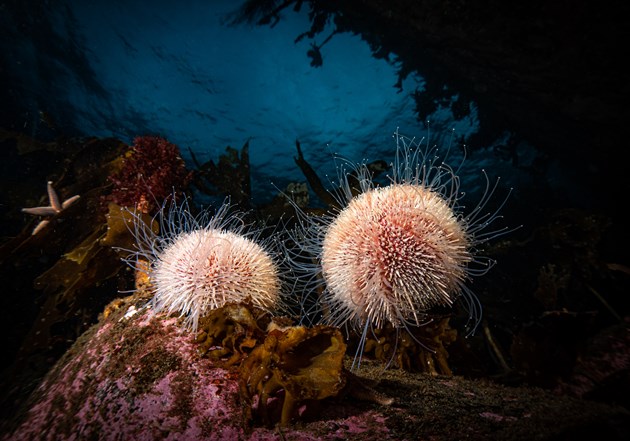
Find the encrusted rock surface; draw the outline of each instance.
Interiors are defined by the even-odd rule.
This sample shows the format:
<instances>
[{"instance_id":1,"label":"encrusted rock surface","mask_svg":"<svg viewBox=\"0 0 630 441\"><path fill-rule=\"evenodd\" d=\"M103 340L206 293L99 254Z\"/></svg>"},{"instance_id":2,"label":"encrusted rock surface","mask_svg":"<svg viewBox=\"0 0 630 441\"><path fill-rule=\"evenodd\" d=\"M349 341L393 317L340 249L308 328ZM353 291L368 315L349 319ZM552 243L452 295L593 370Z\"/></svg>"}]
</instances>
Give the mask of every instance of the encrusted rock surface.
<instances>
[{"instance_id":1,"label":"encrusted rock surface","mask_svg":"<svg viewBox=\"0 0 630 441\"><path fill-rule=\"evenodd\" d=\"M148 440L162 439L179 440L274 439L280 436L280 428L252 427L243 417L236 369L223 369L218 363L202 357L191 335L180 327L177 320L156 316L150 311L129 306L113 312L83 335L49 373L36 391L20 425L3 439L20 440L44 439L57 440L88 439L116 440L121 439ZM305 418L310 421L281 429L286 439L335 439L356 437L366 433L383 440L391 438L383 414L367 406L358 407L346 403L338 405L326 421Z\"/></svg>"},{"instance_id":2,"label":"encrusted rock surface","mask_svg":"<svg viewBox=\"0 0 630 441\"><path fill-rule=\"evenodd\" d=\"M285 426L265 427L255 421L246 421L238 386L238 371L236 367L222 368L218 362L202 357L191 335L182 329L176 319L157 316L141 306L147 301L130 298L108 309L99 322L82 336L46 376L2 440L48 439L53 440L93 439L176 440L218 440L225 439L262 440L413 439L563 439L577 433L586 433L610 439L623 439L629 429L630 413L624 408L555 395L539 389L506 387L479 380L475 381L456 376L432 376L425 374L412 374L396 369L382 371L382 365L365 362L358 375L379 392L395 399L392 405L377 404L374 400L359 401L352 392L318 402L316 406L305 406L298 417Z\"/></svg>"}]
</instances>

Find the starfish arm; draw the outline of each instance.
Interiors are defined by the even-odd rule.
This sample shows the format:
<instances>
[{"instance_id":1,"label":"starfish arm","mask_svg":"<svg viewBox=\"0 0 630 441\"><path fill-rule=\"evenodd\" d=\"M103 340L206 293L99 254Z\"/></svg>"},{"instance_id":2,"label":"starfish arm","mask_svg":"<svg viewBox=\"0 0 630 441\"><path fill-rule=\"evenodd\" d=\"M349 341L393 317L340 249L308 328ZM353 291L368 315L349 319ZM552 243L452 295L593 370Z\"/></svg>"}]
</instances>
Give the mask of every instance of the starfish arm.
<instances>
[{"instance_id":1,"label":"starfish arm","mask_svg":"<svg viewBox=\"0 0 630 441\"><path fill-rule=\"evenodd\" d=\"M58 213L59 212L52 207L48 206L49 207L40 207L24 208L23 207L22 212L33 215L42 216L50 216L54 215Z\"/></svg>"},{"instance_id":2,"label":"starfish arm","mask_svg":"<svg viewBox=\"0 0 630 441\"><path fill-rule=\"evenodd\" d=\"M47 184L47 188L50 204L50 205L56 212L60 212L63 208L59 200L58 196L56 192L52 186L52 181L48 181Z\"/></svg>"},{"instance_id":3,"label":"starfish arm","mask_svg":"<svg viewBox=\"0 0 630 441\"><path fill-rule=\"evenodd\" d=\"M33 230L31 234L31 235L35 235L36 234L40 231L47 225L48 225L50 221L48 220L42 220L42 221L37 224L37 225Z\"/></svg>"},{"instance_id":4,"label":"starfish arm","mask_svg":"<svg viewBox=\"0 0 630 441\"><path fill-rule=\"evenodd\" d=\"M70 206L80 198L80 195L76 195L69 198L64 201L63 202L61 206L61 210L64 210Z\"/></svg>"}]
</instances>

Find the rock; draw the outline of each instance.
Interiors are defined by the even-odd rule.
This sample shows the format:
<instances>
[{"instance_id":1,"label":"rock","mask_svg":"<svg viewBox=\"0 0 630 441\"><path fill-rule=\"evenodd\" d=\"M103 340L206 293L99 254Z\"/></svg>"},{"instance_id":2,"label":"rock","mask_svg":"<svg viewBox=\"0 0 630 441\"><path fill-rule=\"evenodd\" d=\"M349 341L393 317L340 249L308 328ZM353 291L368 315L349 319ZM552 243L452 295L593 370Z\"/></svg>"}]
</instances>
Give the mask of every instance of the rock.
<instances>
[{"instance_id":1,"label":"rock","mask_svg":"<svg viewBox=\"0 0 630 441\"><path fill-rule=\"evenodd\" d=\"M259 421L248 425L243 416L248 414L247 402L239 396L238 366L225 368L217 361L202 356L194 338L178 324L178 320L157 315L143 306L147 301L132 297L112 304L97 324L82 335L46 376L2 440L48 439L53 440L91 439L178 440L262 439L307 440L358 439L362 440L423 439L502 439L519 440L542 439L568 439L578 433L612 439L624 439L630 432L630 413L626 408L560 396L535 388L510 388L494 384L486 380L471 380L456 376L414 374L395 369L384 370L383 365L365 360L357 375L379 393L394 398L394 404L378 404L379 400L358 401L352 391L320 401L316 407L303 406L299 415L283 427L264 427Z\"/></svg>"}]
</instances>

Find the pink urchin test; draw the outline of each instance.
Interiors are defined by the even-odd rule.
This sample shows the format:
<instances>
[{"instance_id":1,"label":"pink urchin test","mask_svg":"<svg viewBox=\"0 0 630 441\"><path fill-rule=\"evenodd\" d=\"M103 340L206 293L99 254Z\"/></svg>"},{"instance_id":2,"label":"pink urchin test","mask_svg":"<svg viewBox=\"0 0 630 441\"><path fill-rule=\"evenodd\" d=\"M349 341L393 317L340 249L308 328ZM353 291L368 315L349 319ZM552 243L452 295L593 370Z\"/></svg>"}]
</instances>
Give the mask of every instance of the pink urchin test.
<instances>
[{"instance_id":1,"label":"pink urchin test","mask_svg":"<svg viewBox=\"0 0 630 441\"><path fill-rule=\"evenodd\" d=\"M396 133L396 158L392 165L389 186L376 186L366 164L351 166L351 173L343 170L339 173L339 191L334 195L339 207L322 216L309 216L299 212L299 226L294 235L301 252L314 256L315 263L293 256L294 267L301 273L305 292L318 292L315 306L304 307L303 318L306 322L313 316L318 316L314 320L349 328L357 332L364 343L368 330L389 325L398 328L421 326L427 322L427 311L436 306L450 306L458 299L463 299L469 314L469 330L473 332L480 320L481 304L465 283L473 276L485 274L494 264L493 260L477 254L478 245L507 232L506 228L494 229L490 226L499 218L499 213L509 194L491 211L485 210L497 187L498 181L492 184L485 173L486 189L476 206L465 215L461 203L460 181L455 169L447 164L448 152L440 159L437 149Z\"/></svg>"},{"instance_id":2,"label":"pink urchin test","mask_svg":"<svg viewBox=\"0 0 630 441\"><path fill-rule=\"evenodd\" d=\"M213 216L205 212L197 216L191 214L188 204L185 200L182 204L171 202L169 208L164 207L158 216L161 234L157 234L136 215L134 233L137 249L128 260L137 270L147 272L153 294L152 305L155 311L183 316L185 327L196 332L201 318L211 310L222 306L229 302L243 302L249 298L254 306L270 311L280 307L281 280L270 239L261 239L260 230L247 225L243 219L243 213L230 212L230 204L224 203ZM138 263L143 261L149 265Z\"/></svg>"},{"instance_id":3,"label":"pink urchin test","mask_svg":"<svg viewBox=\"0 0 630 441\"><path fill-rule=\"evenodd\" d=\"M335 306L330 309L342 311L350 321L359 322L366 321L379 328L388 322L397 327L408 322L418 324L421 320L421 313L435 306L451 305L460 286L466 277L465 266L472 258L468 248L468 235L446 202L436 193L424 187L408 184L396 184L370 190L352 199L331 223L323 241L321 257L322 271L329 295L327 301Z\"/></svg>"}]
</instances>

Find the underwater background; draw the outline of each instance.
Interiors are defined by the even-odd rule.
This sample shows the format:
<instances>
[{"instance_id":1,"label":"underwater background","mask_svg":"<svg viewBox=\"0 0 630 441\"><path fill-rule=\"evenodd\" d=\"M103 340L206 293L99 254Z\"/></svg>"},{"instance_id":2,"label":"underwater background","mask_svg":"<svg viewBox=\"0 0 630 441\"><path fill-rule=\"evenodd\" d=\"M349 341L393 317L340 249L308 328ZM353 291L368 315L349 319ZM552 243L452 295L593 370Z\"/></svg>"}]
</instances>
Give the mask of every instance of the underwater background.
<instances>
[{"instance_id":1,"label":"underwater background","mask_svg":"<svg viewBox=\"0 0 630 441\"><path fill-rule=\"evenodd\" d=\"M623 439L629 424L622 422L630 404L629 291L630 285L629 224L624 212L628 196L626 128L630 118L627 71L621 68L628 6L576 2L416 1L211 1L178 2L102 1L9 1L0 3L0 260L2 281L0 317L3 428L8 427L42 377L112 301L133 287L133 275L111 246L126 246L110 219L108 204L137 205L140 192L124 179L155 171L149 190L157 197L184 190L198 206L220 203L226 196L271 224L292 216L291 208L279 202L279 192L301 191L303 207L318 210L326 205L312 185L316 180L333 189L340 162L394 161L396 131L448 151L448 162L458 165L464 206L474 206L485 190L484 170L493 182L500 176L494 208L513 190L501 211L503 224L514 231L489 243L484 253L497 260L497 267L471 285L484 307L484 326L449 353L453 374L515 386L534 386L553 391L585 367L582 361L596 359L597 383L579 397L615 407L615 421L592 422L592 427L613 426L612 439ZM76 194L82 197L37 235L30 235L39 220L20 209L47 204L46 183L50 180L63 201ZM145 149L132 169L125 170L123 163L132 146Z\"/></svg>"}]
</instances>

